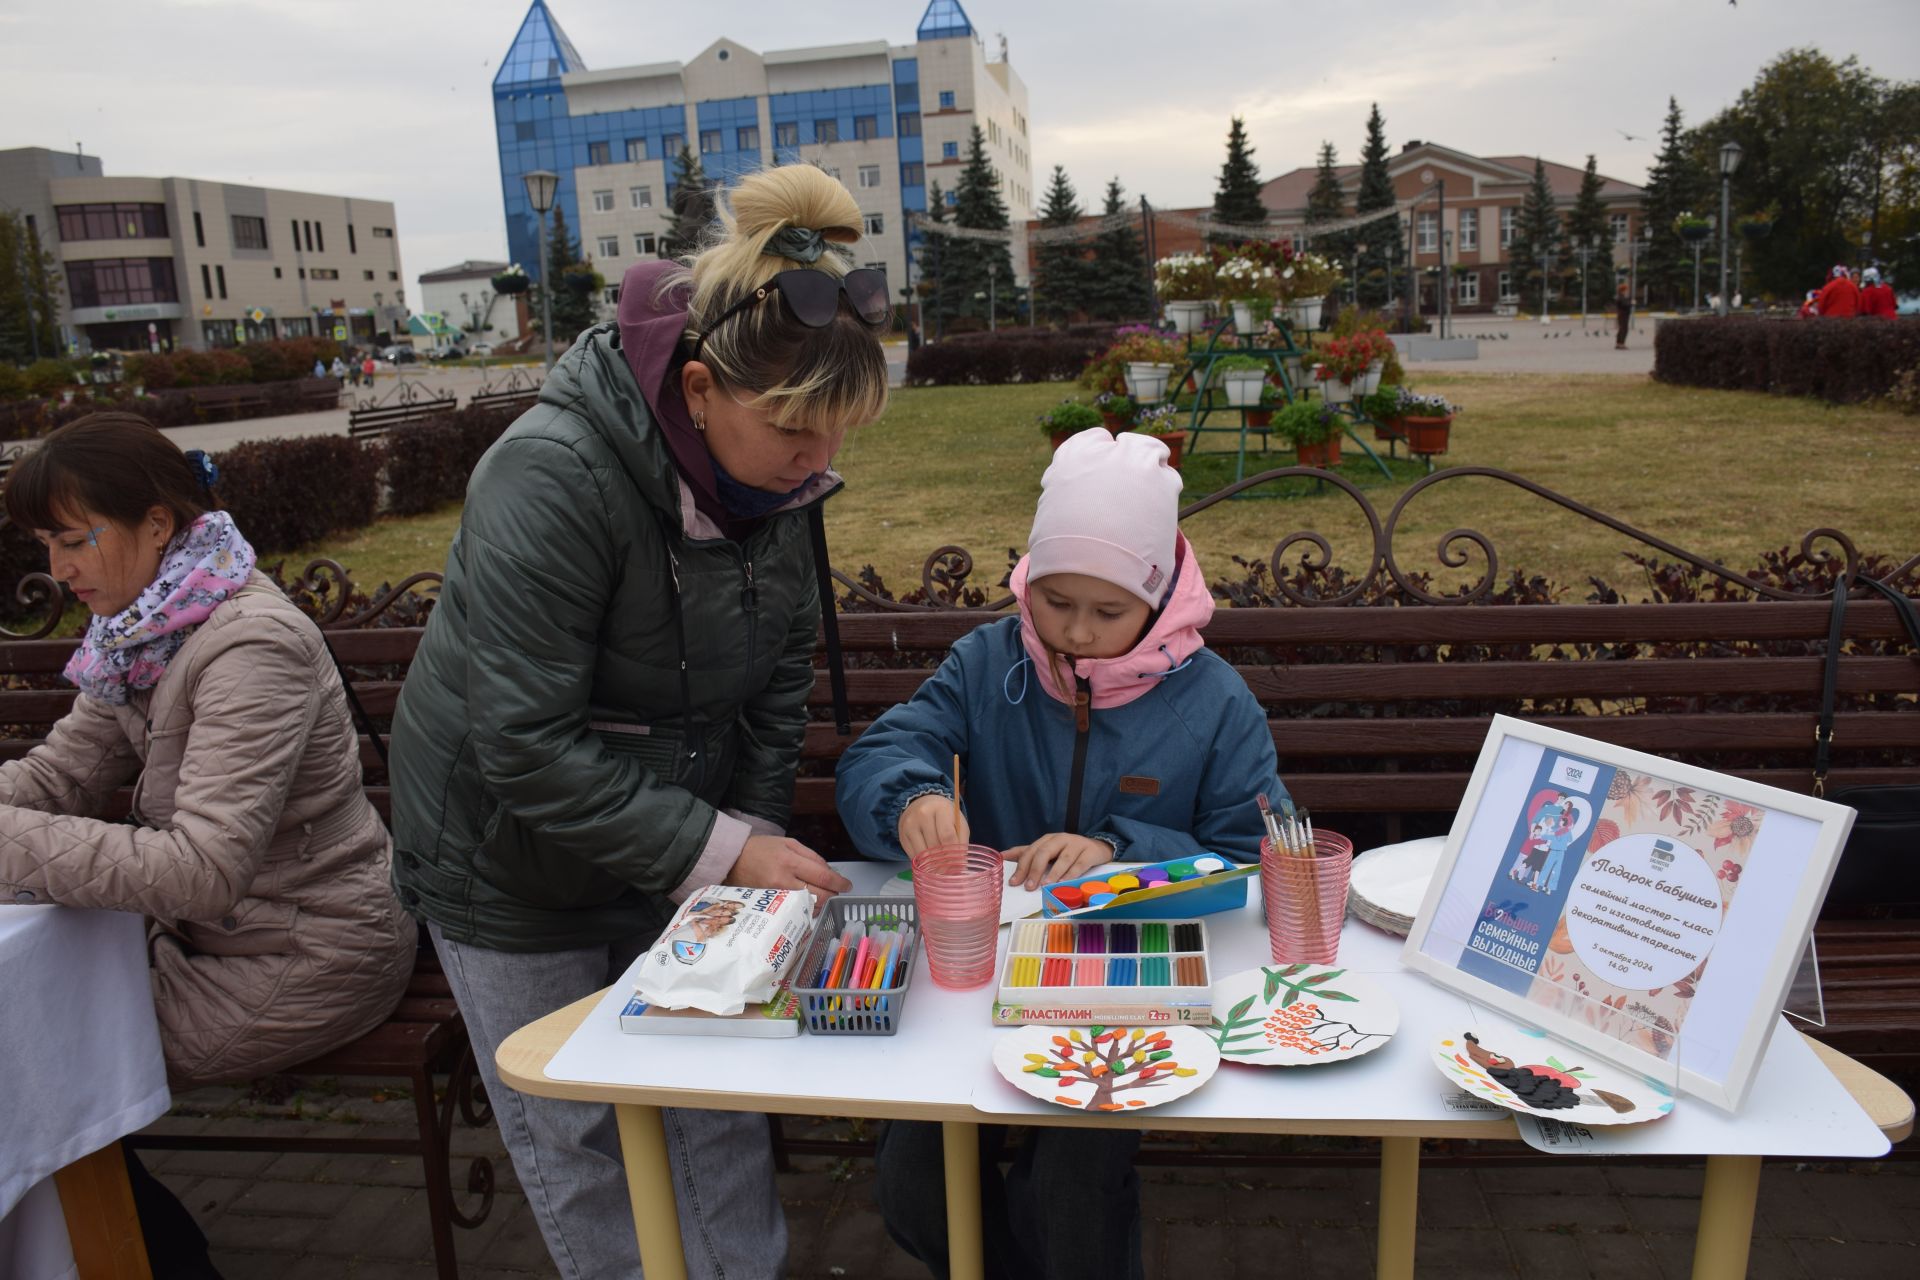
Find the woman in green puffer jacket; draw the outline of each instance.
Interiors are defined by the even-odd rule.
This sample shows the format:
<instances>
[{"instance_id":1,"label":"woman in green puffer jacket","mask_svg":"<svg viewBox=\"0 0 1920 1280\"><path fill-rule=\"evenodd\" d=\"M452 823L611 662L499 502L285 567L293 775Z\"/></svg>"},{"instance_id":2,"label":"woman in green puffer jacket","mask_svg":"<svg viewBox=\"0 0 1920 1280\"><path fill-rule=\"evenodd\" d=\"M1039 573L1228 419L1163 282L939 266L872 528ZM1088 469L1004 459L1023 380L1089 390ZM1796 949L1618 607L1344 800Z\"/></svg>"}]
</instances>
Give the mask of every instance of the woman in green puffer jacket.
<instances>
[{"instance_id":1,"label":"woman in green puffer jacket","mask_svg":"<svg viewBox=\"0 0 1920 1280\"><path fill-rule=\"evenodd\" d=\"M540 397L475 468L438 604L402 692L393 728L394 880L404 902L427 922L460 1005L511 1156L563 1277L632 1276L640 1265L611 1108L531 1097L500 1087L493 1053L512 1030L614 982L657 935L679 900L710 883L808 888L821 898L849 887L815 852L784 836L804 728L820 599L809 533L819 535L819 506L841 484L829 464L849 428L876 420L886 405L886 365L877 339L889 316L884 274L847 268L842 246L859 239L860 211L845 187L814 166L787 166L742 179L722 214L724 234L689 263L649 262L627 271L616 321L584 332L547 378ZM786 1238L762 1116L669 1109L665 1121L692 1275L780 1276Z\"/></svg>"}]
</instances>

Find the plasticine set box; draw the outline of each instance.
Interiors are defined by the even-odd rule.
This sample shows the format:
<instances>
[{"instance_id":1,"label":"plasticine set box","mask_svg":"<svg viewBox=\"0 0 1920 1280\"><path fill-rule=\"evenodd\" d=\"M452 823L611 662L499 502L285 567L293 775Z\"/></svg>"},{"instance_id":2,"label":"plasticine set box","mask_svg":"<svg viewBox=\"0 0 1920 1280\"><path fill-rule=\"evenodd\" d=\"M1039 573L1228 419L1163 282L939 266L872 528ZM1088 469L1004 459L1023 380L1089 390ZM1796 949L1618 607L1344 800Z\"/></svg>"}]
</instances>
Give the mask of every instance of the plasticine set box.
<instances>
[{"instance_id":1,"label":"plasticine set box","mask_svg":"<svg viewBox=\"0 0 1920 1280\"><path fill-rule=\"evenodd\" d=\"M1247 879L1258 870L1257 865L1237 865L1224 858L1211 854L1154 863L1128 864L1122 869L1042 886L1041 896L1043 917L1094 917L1115 920L1189 918L1244 907L1247 901Z\"/></svg>"}]
</instances>

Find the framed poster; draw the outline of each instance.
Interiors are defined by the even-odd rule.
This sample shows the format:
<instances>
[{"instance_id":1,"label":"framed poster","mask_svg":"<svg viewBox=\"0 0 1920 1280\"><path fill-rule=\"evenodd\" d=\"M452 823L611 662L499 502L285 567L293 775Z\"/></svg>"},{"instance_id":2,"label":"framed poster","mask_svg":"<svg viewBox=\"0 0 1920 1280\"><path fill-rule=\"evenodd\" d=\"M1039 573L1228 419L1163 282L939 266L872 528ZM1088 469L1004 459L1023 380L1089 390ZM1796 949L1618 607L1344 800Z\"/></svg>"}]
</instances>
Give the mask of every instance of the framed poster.
<instances>
[{"instance_id":1,"label":"framed poster","mask_svg":"<svg viewBox=\"0 0 1920 1280\"><path fill-rule=\"evenodd\" d=\"M1496 716L1401 957L1405 966L1474 1001L1729 1110L1740 1108L1773 1030L1855 814L1849 808L1503 716Z\"/></svg>"}]
</instances>

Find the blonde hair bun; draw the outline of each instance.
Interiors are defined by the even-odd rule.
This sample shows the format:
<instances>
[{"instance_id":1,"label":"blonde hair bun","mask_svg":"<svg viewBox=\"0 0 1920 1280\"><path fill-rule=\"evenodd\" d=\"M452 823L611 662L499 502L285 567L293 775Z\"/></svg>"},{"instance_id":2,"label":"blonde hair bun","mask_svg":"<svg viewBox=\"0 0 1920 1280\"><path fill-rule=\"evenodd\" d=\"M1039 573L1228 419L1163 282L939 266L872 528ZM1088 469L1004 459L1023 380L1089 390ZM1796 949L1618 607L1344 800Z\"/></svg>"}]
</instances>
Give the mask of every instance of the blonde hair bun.
<instances>
[{"instance_id":1,"label":"blonde hair bun","mask_svg":"<svg viewBox=\"0 0 1920 1280\"><path fill-rule=\"evenodd\" d=\"M853 197L839 181L814 165L789 165L759 172L742 179L725 202L720 215L730 238L758 242L756 252L782 227L795 226L817 231L834 244L853 244L860 238L861 213Z\"/></svg>"}]
</instances>

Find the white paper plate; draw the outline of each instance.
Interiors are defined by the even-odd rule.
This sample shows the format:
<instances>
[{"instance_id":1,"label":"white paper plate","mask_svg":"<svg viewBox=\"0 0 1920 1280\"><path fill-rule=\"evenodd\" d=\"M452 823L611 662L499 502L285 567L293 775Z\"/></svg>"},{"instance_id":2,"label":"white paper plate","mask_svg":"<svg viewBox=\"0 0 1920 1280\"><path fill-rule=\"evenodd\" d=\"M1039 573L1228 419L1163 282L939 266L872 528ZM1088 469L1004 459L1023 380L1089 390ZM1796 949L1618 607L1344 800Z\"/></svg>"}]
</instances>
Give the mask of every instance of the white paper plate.
<instances>
[{"instance_id":1,"label":"white paper plate","mask_svg":"<svg viewBox=\"0 0 1920 1280\"><path fill-rule=\"evenodd\" d=\"M1436 872L1446 838L1435 836L1376 848L1355 856L1350 880L1350 905L1356 917L1404 936L1417 913L1430 881ZM1393 927L1404 920L1405 927Z\"/></svg>"},{"instance_id":2,"label":"white paper plate","mask_svg":"<svg viewBox=\"0 0 1920 1280\"><path fill-rule=\"evenodd\" d=\"M1463 1031L1444 1035L1434 1044L1435 1061L1441 1073L1473 1095L1522 1114L1588 1126L1636 1124L1664 1117L1673 1109L1673 1094L1647 1079L1591 1058L1585 1051L1536 1033L1505 1031ZM1482 1042L1472 1044L1469 1034Z\"/></svg>"},{"instance_id":3,"label":"white paper plate","mask_svg":"<svg viewBox=\"0 0 1920 1280\"><path fill-rule=\"evenodd\" d=\"M1352 1059L1386 1046L1397 1031L1400 1018L1398 1006L1386 990L1361 973L1322 965L1269 965L1240 972L1219 980L1213 987L1214 1022L1207 1030L1225 1061L1267 1066L1307 1066Z\"/></svg>"},{"instance_id":4,"label":"white paper plate","mask_svg":"<svg viewBox=\"0 0 1920 1280\"><path fill-rule=\"evenodd\" d=\"M1123 1112L1161 1105L1192 1093L1213 1076L1220 1063L1219 1053L1206 1033L1194 1027L1059 1027L1036 1025L1007 1030L995 1036L993 1064L1011 1084L1039 1100L1079 1110Z\"/></svg>"}]
</instances>

